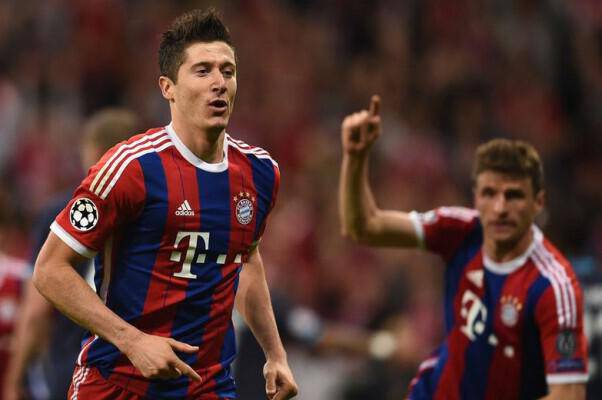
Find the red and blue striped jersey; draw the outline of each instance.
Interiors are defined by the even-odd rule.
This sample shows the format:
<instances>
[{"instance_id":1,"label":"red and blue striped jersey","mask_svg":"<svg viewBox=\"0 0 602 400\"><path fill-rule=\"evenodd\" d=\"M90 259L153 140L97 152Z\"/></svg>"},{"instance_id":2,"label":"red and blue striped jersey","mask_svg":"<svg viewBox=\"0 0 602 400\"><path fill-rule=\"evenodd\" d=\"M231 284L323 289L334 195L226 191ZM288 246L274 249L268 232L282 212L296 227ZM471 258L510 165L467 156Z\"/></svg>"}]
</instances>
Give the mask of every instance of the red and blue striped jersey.
<instances>
[{"instance_id":1,"label":"red and blue striped jersey","mask_svg":"<svg viewBox=\"0 0 602 400\"><path fill-rule=\"evenodd\" d=\"M441 255L446 262L445 281L445 315L446 337L444 342L419 368L418 374L411 383L409 400L426 399L535 399L546 395L549 384L587 382L587 347L583 326L583 303L582 292L570 264L544 236L536 226L532 226L533 242L524 254L508 262L496 263L482 252L483 236L481 223L475 210L454 207L437 209L426 213L410 213L415 229L425 248Z\"/></svg>"},{"instance_id":2,"label":"red and blue striped jersey","mask_svg":"<svg viewBox=\"0 0 602 400\"><path fill-rule=\"evenodd\" d=\"M126 321L147 333L167 337L200 347L198 354L178 354L182 359L196 370L202 378L202 383L191 382L186 376L171 380L147 380L114 345L91 333L83 342L77 364L96 367L109 381L139 395L151 398L178 399L189 398L202 399L235 398L235 386L229 369L236 352L231 315L241 267L262 236L268 215L275 202L280 178L277 164L264 149L250 146L225 134L223 162L213 164L206 163L192 153L180 140L170 125L132 137L109 150L89 172L66 207L51 225L51 230L79 254L95 258L95 283L98 294L109 308Z\"/></svg>"}]
</instances>

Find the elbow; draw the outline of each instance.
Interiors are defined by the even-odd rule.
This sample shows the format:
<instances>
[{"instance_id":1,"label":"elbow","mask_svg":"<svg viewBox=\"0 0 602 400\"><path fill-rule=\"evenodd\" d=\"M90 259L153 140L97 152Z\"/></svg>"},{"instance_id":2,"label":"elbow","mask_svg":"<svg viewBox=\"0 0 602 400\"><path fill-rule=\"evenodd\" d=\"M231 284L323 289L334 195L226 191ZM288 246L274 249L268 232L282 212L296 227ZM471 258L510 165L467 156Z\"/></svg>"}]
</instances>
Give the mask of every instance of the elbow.
<instances>
[{"instance_id":1,"label":"elbow","mask_svg":"<svg viewBox=\"0 0 602 400\"><path fill-rule=\"evenodd\" d=\"M341 234L343 238L349 239L357 243L365 243L366 237L366 232L365 227L361 224L357 224L353 225L348 225L350 226L343 225L341 230Z\"/></svg>"},{"instance_id":2,"label":"elbow","mask_svg":"<svg viewBox=\"0 0 602 400\"><path fill-rule=\"evenodd\" d=\"M45 290L47 286L47 282L48 280L45 271L44 266L37 260L34 267L34 271L32 277L32 284L40 294L44 295Z\"/></svg>"}]
</instances>

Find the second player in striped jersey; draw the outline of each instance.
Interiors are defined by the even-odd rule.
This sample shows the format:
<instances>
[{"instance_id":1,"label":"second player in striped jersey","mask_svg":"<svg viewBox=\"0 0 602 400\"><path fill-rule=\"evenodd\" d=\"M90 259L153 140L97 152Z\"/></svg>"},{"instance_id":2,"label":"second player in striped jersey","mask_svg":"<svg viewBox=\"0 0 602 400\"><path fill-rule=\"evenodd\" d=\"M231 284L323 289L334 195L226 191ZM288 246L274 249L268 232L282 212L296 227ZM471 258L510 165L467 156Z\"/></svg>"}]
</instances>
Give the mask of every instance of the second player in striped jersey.
<instances>
[{"instance_id":1,"label":"second player in striped jersey","mask_svg":"<svg viewBox=\"0 0 602 400\"><path fill-rule=\"evenodd\" d=\"M367 179L369 150L380 133L379 98L373 97L370 109L347 116L342 126L343 159L340 186L340 206L343 231L357 241L378 246L421 247L441 255L445 261L445 310L446 340L420 367L418 375L412 382L409 396L410 400L427 399L535 399L584 400L587 377L587 352L583 326L583 302L582 293L570 264L544 236L533 222L544 206L543 174L541 162L535 150L527 143L498 139L484 144L477 150L473 175L475 210L457 207L445 207L424 213L381 210L376 205Z\"/></svg>"}]
</instances>

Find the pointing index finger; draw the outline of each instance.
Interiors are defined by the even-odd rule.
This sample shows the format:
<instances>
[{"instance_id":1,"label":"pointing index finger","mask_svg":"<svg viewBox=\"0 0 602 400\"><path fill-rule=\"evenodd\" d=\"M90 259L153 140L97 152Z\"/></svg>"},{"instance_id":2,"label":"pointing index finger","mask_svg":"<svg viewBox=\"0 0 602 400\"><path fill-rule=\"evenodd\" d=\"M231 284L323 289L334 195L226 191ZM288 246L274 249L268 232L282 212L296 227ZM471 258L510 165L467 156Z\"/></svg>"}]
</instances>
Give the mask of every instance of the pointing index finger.
<instances>
[{"instance_id":1,"label":"pointing index finger","mask_svg":"<svg viewBox=\"0 0 602 400\"><path fill-rule=\"evenodd\" d=\"M369 108L369 112L370 116L378 116L380 111L380 96L378 95L373 95L371 98L370 106Z\"/></svg>"},{"instance_id":2,"label":"pointing index finger","mask_svg":"<svg viewBox=\"0 0 602 400\"><path fill-rule=\"evenodd\" d=\"M182 360L178 359L175 363L175 369L179 371L181 374L186 375L192 379L193 380L198 382L202 382L202 380L200 376L191 366L185 363Z\"/></svg>"}]
</instances>

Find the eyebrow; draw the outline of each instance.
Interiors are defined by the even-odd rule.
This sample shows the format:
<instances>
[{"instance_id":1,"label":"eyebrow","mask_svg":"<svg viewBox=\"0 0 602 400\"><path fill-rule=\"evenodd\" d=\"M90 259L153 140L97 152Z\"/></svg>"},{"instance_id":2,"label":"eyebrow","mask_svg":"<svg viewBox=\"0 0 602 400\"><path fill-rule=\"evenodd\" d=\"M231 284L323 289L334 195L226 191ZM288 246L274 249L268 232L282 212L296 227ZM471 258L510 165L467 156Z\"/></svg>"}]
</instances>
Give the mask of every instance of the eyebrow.
<instances>
[{"instance_id":1,"label":"eyebrow","mask_svg":"<svg viewBox=\"0 0 602 400\"><path fill-rule=\"evenodd\" d=\"M216 63L213 62L207 61L201 61L194 64L189 68L194 69L200 66L212 66ZM225 61L221 63L218 63L220 67L226 67L231 66L235 68L236 68L236 64L230 61Z\"/></svg>"}]
</instances>

